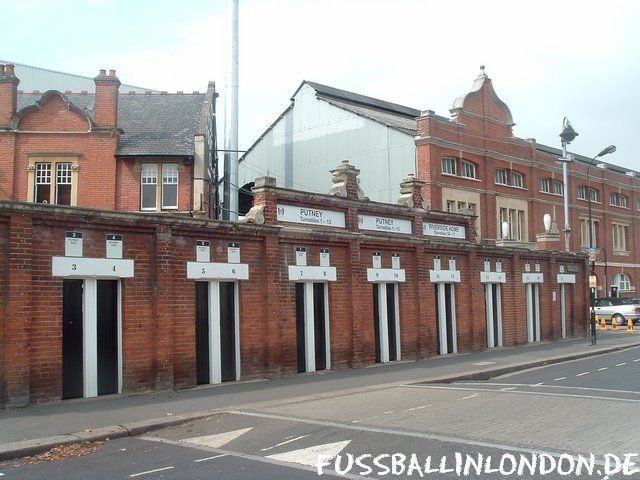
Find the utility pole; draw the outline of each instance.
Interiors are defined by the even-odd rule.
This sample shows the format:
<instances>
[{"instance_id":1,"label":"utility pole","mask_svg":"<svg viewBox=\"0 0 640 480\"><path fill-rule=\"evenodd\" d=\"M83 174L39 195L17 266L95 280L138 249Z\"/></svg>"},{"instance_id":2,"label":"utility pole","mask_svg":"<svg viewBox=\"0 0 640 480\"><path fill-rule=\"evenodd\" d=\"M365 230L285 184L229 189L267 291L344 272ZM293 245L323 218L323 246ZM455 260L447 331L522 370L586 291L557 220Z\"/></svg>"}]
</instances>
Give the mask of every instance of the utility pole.
<instances>
[{"instance_id":1,"label":"utility pole","mask_svg":"<svg viewBox=\"0 0 640 480\"><path fill-rule=\"evenodd\" d=\"M223 218L233 221L238 221L238 97L238 67L239 61L238 18L239 0L228 0L228 28L229 42L226 71L225 92L225 102L224 181L224 204L226 209L224 213Z\"/></svg>"}]
</instances>

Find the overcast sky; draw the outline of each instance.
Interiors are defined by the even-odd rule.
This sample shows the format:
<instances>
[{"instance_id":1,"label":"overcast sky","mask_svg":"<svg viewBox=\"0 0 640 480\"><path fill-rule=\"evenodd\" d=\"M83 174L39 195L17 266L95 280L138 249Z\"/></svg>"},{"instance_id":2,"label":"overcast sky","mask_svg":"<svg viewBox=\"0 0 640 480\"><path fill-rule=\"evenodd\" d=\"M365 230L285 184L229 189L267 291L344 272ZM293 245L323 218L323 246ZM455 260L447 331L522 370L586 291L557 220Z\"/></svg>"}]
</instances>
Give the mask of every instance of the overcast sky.
<instances>
[{"instance_id":1,"label":"overcast sky","mask_svg":"<svg viewBox=\"0 0 640 480\"><path fill-rule=\"evenodd\" d=\"M563 117L567 115L580 135L572 144L572 150L592 157L609 144L616 144L619 150L605 160L640 171L640 94L640 1L546 0L525 1L403 0L240 0L240 148L248 148L289 104L289 99L301 81L306 79L447 116L455 98L469 90L483 63L499 97L510 107L515 122L514 135L533 139L557 147ZM100 68L115 68L122 82L160 90L205 91L208 80L215 80L220 96L218 128L222 142L226 35L226 0L185 0L181 2L158 0L0 0L0 57L21 63L95 77Z\"/></svg>"}]
</instances>

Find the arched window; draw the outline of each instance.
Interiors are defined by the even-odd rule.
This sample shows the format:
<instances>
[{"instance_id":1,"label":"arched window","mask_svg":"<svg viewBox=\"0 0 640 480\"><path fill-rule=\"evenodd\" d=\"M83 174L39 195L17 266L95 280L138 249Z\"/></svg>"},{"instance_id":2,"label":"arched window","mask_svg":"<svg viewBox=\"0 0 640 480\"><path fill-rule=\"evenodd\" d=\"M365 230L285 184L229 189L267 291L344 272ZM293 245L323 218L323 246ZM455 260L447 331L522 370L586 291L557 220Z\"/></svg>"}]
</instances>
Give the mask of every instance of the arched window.
<instances>
[{"instance_id":1,"label":"arched window","mask_svg":"<svg viewBox=\"0 0 640 480\"><path fill-rule=\"evenodd\" d=\"M623 273L620 273L615 275L613 280L613 284L618 286L619 291L630 291L631 289L631 284L629 276Z\"/></svg>"}]
</instances>

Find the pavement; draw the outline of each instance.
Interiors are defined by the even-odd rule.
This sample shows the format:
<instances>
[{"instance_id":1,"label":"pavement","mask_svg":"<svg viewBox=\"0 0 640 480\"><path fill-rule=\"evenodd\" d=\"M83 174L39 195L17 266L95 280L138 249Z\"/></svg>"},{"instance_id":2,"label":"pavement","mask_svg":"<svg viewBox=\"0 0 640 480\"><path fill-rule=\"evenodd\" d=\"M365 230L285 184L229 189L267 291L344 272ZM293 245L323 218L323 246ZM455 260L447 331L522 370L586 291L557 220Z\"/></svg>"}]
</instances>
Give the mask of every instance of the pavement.
<instances>
[{"instance_id":1,"label":"pavement","mask_svg":"<svg viewBox=\"0 0 640 480\"><path fill-rule=\"evenodd\" d=\"M469 354L452 355L417 361L398 362L365 368L320 372L270 380L239 382L197 388L175 392L159 392L142 395L123 395L66 401L53 404L0 411L0 459L10 459L41 452L61 444L135 436L201 419L205 421L224 412L241 411L270 411L274 415L295 412L296 407L309 402L319 402L316 411L321 412L345 396L353 398L362 392L374 396L379 392L400 388L403 392L397 396L397 401L410 399L422 389L435 389L441 387L438 383L484 381L500 375L515 374L521 370L624 350L640 346L640 334L626 334L622 332L599 332L598 345L592 347L586 337L550 343L533 344L512 348L504 348ZM538 396L530 408L539 408L539 400ZM585 380L583 372L577 372L578 378ZM309 472L300 472L302 479Z\"/></svg>"}]
</instances>

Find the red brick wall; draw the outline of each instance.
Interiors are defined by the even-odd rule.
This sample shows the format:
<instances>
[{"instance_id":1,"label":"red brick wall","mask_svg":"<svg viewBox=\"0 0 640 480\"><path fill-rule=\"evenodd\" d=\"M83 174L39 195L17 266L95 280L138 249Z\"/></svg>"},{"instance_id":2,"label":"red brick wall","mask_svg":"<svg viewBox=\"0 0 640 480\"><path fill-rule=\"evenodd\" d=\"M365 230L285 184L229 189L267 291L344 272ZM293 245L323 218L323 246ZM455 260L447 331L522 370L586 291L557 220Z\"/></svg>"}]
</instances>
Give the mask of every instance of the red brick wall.
<instances>
[{"instance_id":1,"label":"red brick wall","mask_svg":"<svg viewBox=\"0 0 640 480\"><path fill-rule=\"evenodd\" d=\"M463 281L455 287L459 352L486 349L484 290L479 277L484 257L502 260L508 281L503 287L503 322L505 346L527 342L522 277L525 261L539 261L546 281L541 290L542 340L559 339L559 303L552 301L553 278L561 262L579 269L578 282L572 289L573 318L568 324L567 333L583 334L586 317L584 271L584 258L541 251L534 252L475 245L472 241L449 242L421 236L421 221L426 220L468 223L467 217L426 213L422 210L270 188L263 189L257 198L271 212L277 200L307 206L347 210L348 229L336 229L285 225L252 225L217 223L182 217L121 213L7 202L0 202L0 271L6 271L6 282L0 278L0 297L7 321L0 324L1 391L5 405L52 401L61 397L62 341L62 279L51 276L51 256L64 256L64 233L70 229L84 232L84 257L105 257L105 233L121 233L124 238L123 258L135 259L135 277L122 280L123 392L137 392L156 389L186 388L195 386L195 282L186 278L186 262L195 260L195 240L211 241L211 262L226 262L227 243L233 241L241 244L241 262L249 264L250 280L239 282L241 375L243 379L296 373L295 283L288 280L288 266L295 264L295 246L306 246L308 265L319 265L319 248L329 248L331 263L337 270L337 281L329 283L332 369L368 365L374 362L373 288L365 276L375 250L382 253L383 268L391 268L391 254L398 253L407 279L399 287L402 358L411 359L434 355L436 350L434 286L428 279L435 255L440 255L445 269L449 256L454 256ZM399 235L357 231L358 212L413 219L415 235Z\"/></svg>"}]
</instances>

